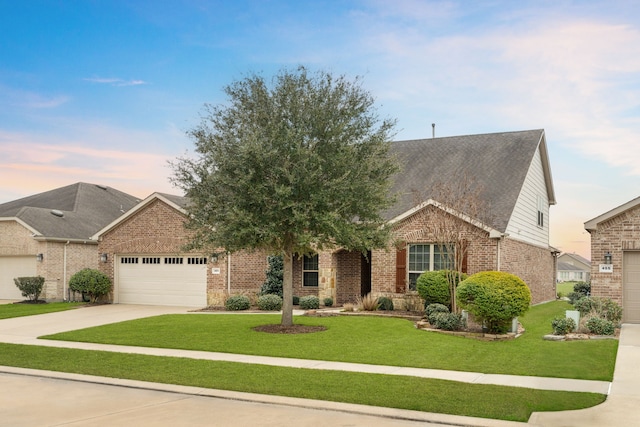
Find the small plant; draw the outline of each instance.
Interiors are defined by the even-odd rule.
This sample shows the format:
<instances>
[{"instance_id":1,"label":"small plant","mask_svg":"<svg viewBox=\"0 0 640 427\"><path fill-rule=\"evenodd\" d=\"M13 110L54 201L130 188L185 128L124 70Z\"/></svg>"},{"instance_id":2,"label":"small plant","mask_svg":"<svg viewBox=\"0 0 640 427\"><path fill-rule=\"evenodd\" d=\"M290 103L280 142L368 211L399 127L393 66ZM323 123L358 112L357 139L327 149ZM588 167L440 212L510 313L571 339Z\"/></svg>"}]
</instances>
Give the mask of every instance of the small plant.
<instances>
[{"instance_id":1,"label":"small plant","mask_svg":"<svg viewBox=\"0 0 640 427\"><path fill-rule=\"evenodd\" d=\"M394 306L393 302L390 298L382 296L383 297L379 297L377 301L379 306L379 310L389 311L393 311L394 310Z\"/></svg>"},{"instance_id":2,"label":"small plant","mask_svg":"<svg viewBox=\"0 0 640 427\"><path fill-rule=\"evenodd\" d=\"M575 305L576 301L577 301L585 297L585 295L579 292L575 292L575 291L567 294L567 298L569 299L570 304Z\"/></svg>"},{"instance_id":3,"label":"small plant","mask_svg":"<svg viewBox=\"0 0 640 427\"><path fill-rule=\"evenodd\" d=\"M318 296L311 295L307 296L301 297L299 302L300 308L305 310L318 309L320 305Z\"/></svg>"},{"instance_id":4,"label":"small plant","mask_svg":"<svg viewBox=\"0 0 640 427\"><path fill-rule=\"evenodd\" d=\"M454 313L444 312L437 312L432 315L429 321L431 325L435 328L444 330L451 331L459 330L463 324L460 315Z\"/></svg>"},{"instance_id":5,"label":"small plant","mask_svg":"<svg viewBox=\"0 0 640 427\"><path fill-rule=\"evenodd\" d=\"M595 297L582 297L574 303L574 308L580 312L581 316L585 317L591 313L596 316L610 321L615 324L619 324L622 318L622 307L614 301L609 298Z\"/></svg>"},{"instance_id":6,"label":"small plant","mask_svg":"<svg viewBox=\"0 0 640 427\"><path fill-rule=\"evenodd\" d=\"M292 304L295 305L299 305L300 301L300 297L294 295L292 298Z\"/></svg>"},{"instance_id":7,"label":"small plant","mask_svg":"<svg viewBox=\"0 0 640 427\"><path fill-rule=\"evenodd\" d=\"M429 318L434 314L439 312L443 313L447 313L450 312L449 308L445 305L437 303L432 303L434 304L429 304L425 309L425 314L427 318Z\"/></svg>"},{"instance_id":8,"label":"small plant","mask_svg":"<svg viewBox=\"0 0 640 427\"><path fill-rule=\"evenodd\" d=\"M328 307L332 307L333 305L333 299L329 297L325 298L324 298L323 302L324 306Z\"/></svg>"},{"instance_id":9,"label":"small plant","mask_svg":"<svg viewBox=\"0 0 640 427\"><path fill-rule=\"evenodd\" d=\"M14 282L15 284L21 292L22 296L33 302L37 302L42 291L45 280L44 277L38 276L34 277L22 277L14 278Z\"/></svg>"},{"instance_id":10,"label":"small plant","mask_svg":"<svg viewBox=\"0 0 640 427\"><path fill-rule=\"evenodd\" d=\"M277 311L281 310L282 306L282 298L275 294L268 294L266 295L262 295L258 297L257 303L259 310L270 311Z\"/></svg>"},{"instance_id":11,"label":"small plant","mask_svg":"<svg viewBox=\"0 0 640 427\"><path fill-rule=\"evenodd\" d=\"M72 291L81 293L89 297L91 303L95 303L100 297L109 293L111 289L111 281L108 276L98 270L86 268L79 271L72 276L69 281L69 287Z\"/></svg>"},{"instance_id":12,"label":"small plant","mask_svg":"<svg viewBox=\"0 0 640 427\"><path fill-rule=\"evenodd\" d=\"M237 311L246 310L250 308L250 299L245 295L233 295L226 299L225 308L229 311Z\"/></svg>"},{"instance_id":13,"label":"small plant","mask_svg":"<svg viewBox=\"0 0 640 427\"><path fill-rule=\"evenodd\" d=\"M457 300L460 307L467 310L474 315L476 319L482 320L486 325L489 331L493 333L502 333L509 329L512 319L525 313L529 308L531 301L531 293L527 285L518 277L509 273L497 271L488 271L474 274L460 283L457 289Z\"/></svg>"},{"instance_id":14,"label":"small plant","mask_svg":"<svg viewBox=\"0 0 640 427\"><path fill-rule=\"evenodd\" d=\"M565 335L576 330L576 326L575 321L571 318L567 318L555 317L552 322L552 326L554 335Z\"/></svg>"},{"instance_id":15,"label":"small plant","mask_svg":"<svg viewBox=\"0 0 640 427\"><path fill-rule=\"evenodd\" d=\"M591 333L599 335L613 335L615 331L615 326L613 322L609 320L599 317L595 316L589 318L586 322L586 326Z\"/></svg>"},{"instance_id":16,"label":"small plant","mask_svg":"<svg viewBox=\"0 0 640 427\"><path fill-rule=\"evenodd\" d=\"M343 304L343 311L346 312L351 312L355 311L355 305L352 303L347 303Z\"/></svg>"},{"instance_id":17,"label":"small plant","mask_svg":"<svg viewBox=\"0 0 640 427\"><path fill-rule=\"evenodd\" d=\"M357 303L358 309L362 311L374 311L378 310L379 306L378 299L374 297L370 292L363 297L357 297Z\"/></svg>"}]
</instances>

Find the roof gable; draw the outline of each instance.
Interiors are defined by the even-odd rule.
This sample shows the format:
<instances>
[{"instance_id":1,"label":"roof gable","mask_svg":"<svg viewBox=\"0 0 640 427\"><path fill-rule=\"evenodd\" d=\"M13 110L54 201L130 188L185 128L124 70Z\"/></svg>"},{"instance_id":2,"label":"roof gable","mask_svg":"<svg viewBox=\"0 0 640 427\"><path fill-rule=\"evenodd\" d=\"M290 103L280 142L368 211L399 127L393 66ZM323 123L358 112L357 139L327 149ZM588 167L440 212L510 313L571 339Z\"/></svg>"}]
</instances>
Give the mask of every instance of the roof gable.
<instances>
[{"instance_id":1,"label":"roof gable","mask_svg":"<svg viewBox=\"0 0 640 427\"><path fill-rule=\"evenodd\" d=\"M453 181L465 174L481 183L484 187L479 197L491 207L493 223L489 226L504 233L514 208L534 156L540 148L544 173L550 204L556 204L544 135L544 130L535 130L401 141L392 143L392 153L396 155L403 166L401 172L395 176L393 190L398 197L397 203L383 214L386 219L396 218L416 206L415 195L418 190L427 200L430 196L429 188L439 183Z\"/></svg>"},{"instance_id":2,"label":"roof gable","mask_svg":"<svg viewBox=\"0 0 640 427\"><path fill-rule=\"evenodd\" d=\"M139 201L135 197L109 187L85 183L78 183L30 196L0 205L0 217L18 219L33 229L37 239L87 240L99 229L134 206Z\"/></svg>"},{"instance_id":3,"label":"roof gable","mask_svg":"<svg viewBox=\"0 0 640 427\"><path fill-rule=\"evenodd\" d=\"M613 218L619 215L640 205L640 196L605 213L594 218L584 223L584 229L590 232L596 230L598 224Z\"/></svg>"}]
</instances>

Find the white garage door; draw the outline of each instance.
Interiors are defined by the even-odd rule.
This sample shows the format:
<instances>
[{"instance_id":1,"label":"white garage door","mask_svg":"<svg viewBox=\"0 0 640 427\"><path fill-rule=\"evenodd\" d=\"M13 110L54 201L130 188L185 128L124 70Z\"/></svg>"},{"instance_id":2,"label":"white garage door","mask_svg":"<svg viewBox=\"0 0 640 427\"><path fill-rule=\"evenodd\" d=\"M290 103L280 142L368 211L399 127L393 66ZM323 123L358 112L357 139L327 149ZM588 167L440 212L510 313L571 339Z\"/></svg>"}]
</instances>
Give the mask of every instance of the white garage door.
<instances>
[{"instance_id":1,"label":"white garage door","mask_svg":"<svg viewBox=\"0 0 640 427\"><path fill-rule=\"evenodd\" d=\"M17 277L23 277L36 276L36 261L35 256L16 256L14 257L0 257L0 299L12 299L23 300L25 299L16 286L13 279Z\"/></svg>"},{"instance_id":2,"label":"white garage door","mask_svg":"<svg viewBox=\"0 0 640 427\"><path fill-rule=\"evenodd\" d=\"M133 304L164 305L202 307L206 306L206 277L207 259L202 257L148 256L125 255L117 257L117 298L115 302Z\"/></svg>"},{"instance_id":3,"label":"white garage door","mask_svg":"<svg viewBox=\"0 0 640 427\"><path fill-rule=\"evenodd\" d=\"M628 323L640 323L640 252L624 252L623 263L623 304L624 308L623 313L624 321Z\"/></svg>"}]
</instances>

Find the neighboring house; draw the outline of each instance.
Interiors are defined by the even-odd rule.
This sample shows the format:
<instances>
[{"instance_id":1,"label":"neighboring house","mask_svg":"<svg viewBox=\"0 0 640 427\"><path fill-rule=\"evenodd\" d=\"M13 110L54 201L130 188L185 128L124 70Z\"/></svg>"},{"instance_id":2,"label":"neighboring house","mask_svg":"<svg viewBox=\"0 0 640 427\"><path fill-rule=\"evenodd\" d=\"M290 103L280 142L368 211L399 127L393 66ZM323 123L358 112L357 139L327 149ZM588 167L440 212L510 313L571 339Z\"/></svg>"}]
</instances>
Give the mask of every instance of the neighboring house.
<instances>
[{"instance_id":1,"label":"neighboring house","mask_svg":"<svg viewBox=\"0 0 640 427\"><path fill-rule=\"evenodd\" d=\"M423 271L438 268L436 251L437 244L420 222L429 220L429 215L417 215L423 212L443 212L447 209L428 197L428 188L439 181L456 180L465 172L484 184L482 196L491 207L493 222L481 225L483 237L468 241L468 254L462 269L469 273L487 270L502 270L518 275L530 286L534 303L555 299L556 251L549 246L549 208L555 201L544 130L525 131L395 142L391 145L403 164L403 169L396 177L394 190L399 196L397 204L383 215L393 225L396 241L386 249L371 251L367 254L337 249L294 260L294 296L317 295L322 299L330 296L338 304L354 302L356 298L369 292L398 299L413 294L413 279ZM220 257L202 253L184 253L182 249L189 237L184 225L188 198L156 193L96 233L92 238L99 241L99 252L106 254L106 262L99 267L114 279L114 302L202 306L222 303L227 295L238 293L256 293L264 281L267 265L266 253L238 253ZM426 199L418 201L414 199L416 189L425 190ZM460 221L475 221L460 215Z\"/></svg>"},{"instance_id":2,"label":"neighboring house","mask_svg":"<svg viewBox=\"0 0 640 427\"><path fill-rule=\"evenodd\" d=\"M563 253L558 257L557 276L558 282L571 281L576 281L589 282L590 278L591 262L585 258L575 253Z\"/></svg>"},{"instance_id":3,"label":"neighboring house","mask_svg":"<svg viewBox=\"0 0 640 427\"><path fill-rule=\"evenodd\" d=\"M24 299L14 282L13 278L28 276L41 276L46 278L42 298L49 300L68 300L70 295L68 288L68 279L78 270L89 267L96 268L99 262L97 243L90 238L95 232L121 215L136 204L139 200L132 196L108 187L85 183L74 184L9 202L0 205L0 299Z\"/></svg>"},{"instance_id":4,"label":"neighboring house","mask_svg":"<svg viewBox=\"0 0 640 427\"><path fill-rule=\"evenodd\" d=\"M640 196L601 215L586 222L584 226L591 236L591 295L611 298L623 306L623 321L627 323L640 323Z\"/></svg>"}]
</instances>

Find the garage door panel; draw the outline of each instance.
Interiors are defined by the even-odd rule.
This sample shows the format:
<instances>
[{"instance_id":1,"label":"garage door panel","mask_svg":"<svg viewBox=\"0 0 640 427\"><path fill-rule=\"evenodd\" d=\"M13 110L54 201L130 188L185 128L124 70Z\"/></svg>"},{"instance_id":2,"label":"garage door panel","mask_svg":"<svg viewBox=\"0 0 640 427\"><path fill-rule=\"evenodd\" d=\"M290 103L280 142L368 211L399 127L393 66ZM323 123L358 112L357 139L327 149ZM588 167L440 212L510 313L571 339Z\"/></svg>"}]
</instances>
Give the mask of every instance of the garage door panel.
<instances>
[{"instance_id":1,"label":"garage door panel","mask_svg":"<svg viewBox=\"0 0 640 427\"><path fill-rule=\"evenodd\" d=\"M127 256L120 258L118 274L118 303L166 305L202 307L206 305L206 264L187 264L187 257L182 258L183 264L167 263L164 257L160 257L160 263L142 263L142 257ZM138 257L138 264L131 260ZM175 262L176 256L169 259ZM121 259L125 257L125 262Z\"/></svg>"},{"instance_id":2,"label":"garage door panel","mask_svg":"<svg viewBox=\"0 0 640 427\"><path fill-rule=\"evenodd\" d=\"M640 252L625 252L623 259L623 300L624 312L623 310L624 321L630 323L640 323Z\"/></svg>"},{"instance_id":3,"label":"garage door panel","mask_svg":"<svg viewBox=\"0 0 640 427\"><path fill-rule=\"evenodd\" d=\"M23 300L24 298L14 282L14 278L19 277L28 277L37 275L37 269L35 256L12 256L10 257L0 257L0 299L12 299Z\"/></svg>"}]
</instances>

